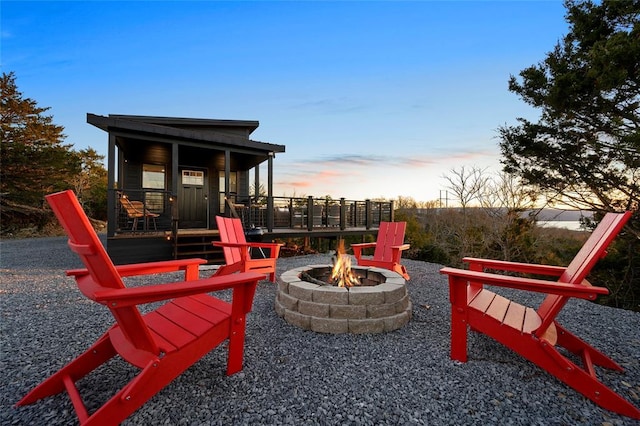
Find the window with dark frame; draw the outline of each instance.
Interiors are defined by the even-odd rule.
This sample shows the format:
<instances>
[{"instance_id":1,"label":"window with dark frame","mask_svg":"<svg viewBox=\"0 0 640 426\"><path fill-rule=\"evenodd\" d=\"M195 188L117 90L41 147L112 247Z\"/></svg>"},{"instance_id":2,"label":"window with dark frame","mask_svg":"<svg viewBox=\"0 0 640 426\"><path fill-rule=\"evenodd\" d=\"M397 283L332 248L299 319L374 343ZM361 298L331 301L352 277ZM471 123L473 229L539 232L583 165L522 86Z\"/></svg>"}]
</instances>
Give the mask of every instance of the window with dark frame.
<instances>
[{"instance_id":1,"label":"window with dark frame","mask_svg":"<svg viewBox=\"0 0 640 426\"><path fill-rule=\"evenodd\" d=\"M145 205L148 210L157 213L161 213L164 211L164 207L166 184L166 174L164 165L147 164L143 164L142 179L142 186L144 190L151 189L159 191L145 191Z\"/></svg>"}]
</instances>

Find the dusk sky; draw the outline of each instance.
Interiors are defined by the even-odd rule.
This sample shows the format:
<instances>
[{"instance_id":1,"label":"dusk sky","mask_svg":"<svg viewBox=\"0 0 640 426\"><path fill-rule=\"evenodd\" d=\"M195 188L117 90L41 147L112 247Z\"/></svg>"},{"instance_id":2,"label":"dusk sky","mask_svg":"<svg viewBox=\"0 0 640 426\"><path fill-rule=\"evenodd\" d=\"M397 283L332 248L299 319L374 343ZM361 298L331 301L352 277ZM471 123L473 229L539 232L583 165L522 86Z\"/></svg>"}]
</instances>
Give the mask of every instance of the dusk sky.
<instances>
[{"instance_id":1,"label":"dusk sky","mask_svg":"<svg viewBox=\"0 0 640 426\"><path fill-rule=\"evenodd\" d=\"M412 197L419 201L435 200L447 185L442 176L454 168L475 166L499 172L498 126L516 123L516 116L536 120L539 114L507 89L509 76L543 60L568 30L562 1L411 1L345 2L153 1L127 2L105 1L35 2L1 1L2 72L15 72L18 89L41 107L49 107L55 124L65 126L66 142L78 150L89 146L106 156L108 134L86 123L86 114L125 114L260 121L260 127L250 136L254 140L284 145L287 152L277 155L274 164L274 195L343 197L350 199Z\"/></svg>"}]
</instances>

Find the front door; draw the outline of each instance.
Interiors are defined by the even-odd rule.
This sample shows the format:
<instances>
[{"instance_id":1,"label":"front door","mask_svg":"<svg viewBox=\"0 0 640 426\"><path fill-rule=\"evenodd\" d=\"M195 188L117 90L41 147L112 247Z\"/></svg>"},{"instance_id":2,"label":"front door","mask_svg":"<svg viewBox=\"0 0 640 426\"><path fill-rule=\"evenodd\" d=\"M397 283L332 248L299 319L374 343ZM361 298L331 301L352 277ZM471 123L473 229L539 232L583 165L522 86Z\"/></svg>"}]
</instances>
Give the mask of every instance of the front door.
<instances>
[{"instance_id":1,"label":"front door","mask_svg":"<svg viewBox=\"0 0 640 426\"><path fill-rule=\"evenodd\" d=\"M189 169L181 169L181 182L179 186L178 202L179 204L179 228L208 228L208 188L205 170Z\"/></svg>"}]
</instances>

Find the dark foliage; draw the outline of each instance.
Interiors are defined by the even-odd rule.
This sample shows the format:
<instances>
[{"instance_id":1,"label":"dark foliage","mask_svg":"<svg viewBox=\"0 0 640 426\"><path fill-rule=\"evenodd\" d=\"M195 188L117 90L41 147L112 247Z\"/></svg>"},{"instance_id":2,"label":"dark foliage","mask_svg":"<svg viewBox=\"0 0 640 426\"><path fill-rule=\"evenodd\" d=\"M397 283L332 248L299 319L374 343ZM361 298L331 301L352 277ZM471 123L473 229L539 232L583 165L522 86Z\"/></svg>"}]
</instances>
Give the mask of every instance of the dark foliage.
<instances>
[{"instance_id":1,"label":"dark foliage","mask_svg":"<svg viewBox=\"0 0 640 426\"><path fill-rule=\"evenodd\" d=\"M2 235L16 234L22 228L41 230L48 225L44 196L49 193L69 189L74 190L90 215L102 220L106 219L106 171L101 163L102 157L91 148L77 152L72 149L72 145L64 143L63 127L53 123L53 117L44 114L50 109L39 107L34 100L24 97L17 87L14 73L2 74L0 81L2 92L0 103L0 195L2 199Z\"/></svg>"},{"instance_id":2,"label":"dark foliage","mask_svg":"<svg viewBox=\"0 0 640 426\"><path fill-rule=\"evenodd\" d=\"M512 76L508 87L524 101L542 112L537 123L519 117L517 126L504 126L499 129L503 165L506 172L520 176L525 184L536 186L549 198L572 206L600 212L626 210L637 211L612 248L612 255L594 271L599 281L606 283L611 292L607 303L640 310L640 216L637 212L640 205L640 0L595 2L584 0L566 0L569 32L542 61L521 71L518 77Z\"/></svg>"}]
</instances>

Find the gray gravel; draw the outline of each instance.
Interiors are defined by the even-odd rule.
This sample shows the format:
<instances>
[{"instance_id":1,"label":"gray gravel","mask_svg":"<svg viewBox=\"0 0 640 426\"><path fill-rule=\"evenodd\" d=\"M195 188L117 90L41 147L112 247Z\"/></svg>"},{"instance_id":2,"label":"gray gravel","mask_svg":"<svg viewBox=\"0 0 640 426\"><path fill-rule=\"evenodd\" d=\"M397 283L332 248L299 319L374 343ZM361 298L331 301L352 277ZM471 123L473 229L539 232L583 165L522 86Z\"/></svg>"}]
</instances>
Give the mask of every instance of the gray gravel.
<instances>
[{"instance_id":1,"label":"gray gravel","mask_svg":"<svg viewBox=\"0 0 640 426\"><path fill-rule=\"evenodd\" d=\"M300 330L284 322L274 311L275 286L268 282L260 283L247 327L244 371L230 377L225 376L225 350L219 347L198 362L126 420L126 425L219 425L251 425L274 424L297 425L487 425L636 425L640 423L603 410L537 367L487 337L473 333L469 339L469 363L452 362L449 357L449 308L446 278L437 273L441 265L407 260L403 261L412 277L409 286L414 316L408 325L392 333L373 335L326 335ZM19 409L12 406L30 389L81 352L113 322L107 310L83 297L63 270L81 266L61 237L1 241L1 360L2 381L0 423L4 425L77 424L76 416L66 395L58 395ZM559 319L568 328L609 355L626 369L624 374L598 369L600 379L640 407L640 314L573 300L563 311ZM78 385L91 411L133 376L134 371L121 360L112 361ZM279 272L301 265L330 263L328 254L279 259ZM523 303L536 305L540 297L501 292ZM138 278L127 280L133 286L153 281ZM161 280L175 279L177 274L169 274Z\"/></svg>"}]
</instances>

